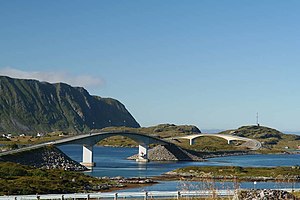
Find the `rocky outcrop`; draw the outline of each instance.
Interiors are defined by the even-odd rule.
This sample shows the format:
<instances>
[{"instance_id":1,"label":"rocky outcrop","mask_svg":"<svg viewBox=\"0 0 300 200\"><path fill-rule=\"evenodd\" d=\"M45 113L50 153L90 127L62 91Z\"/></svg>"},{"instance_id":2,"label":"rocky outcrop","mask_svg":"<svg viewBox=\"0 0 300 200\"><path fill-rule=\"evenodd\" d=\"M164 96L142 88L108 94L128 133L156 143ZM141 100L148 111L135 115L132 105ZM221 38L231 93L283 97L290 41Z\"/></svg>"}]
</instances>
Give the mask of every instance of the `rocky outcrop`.
<instances>
[{"instance_id":1,"label":"rocky outcrop","mask_svg":"<svg viewBox=\"0 0 300 200\"><path fill-rule=\"evenodd\" d=\"M208 158L219 157L227 156L246 155L250 153L246 151L229 151L207 152L199 152L181 148L181 147L174 145L170 144L172 145L160 145L156 146L153 148L148 150L148 159L151 161L206 161L204 160ZM127 158L127 159L134 160L138 158L137 154L134 155Z\"/></svg>"},{"instance_id":2,"label":"rocky outcrop","mask_svg":"<svg viewBox=\"0 0 300 200\"><path fill-rule=\"evenodd\" d=\"M244 190L240 191L234 196L233 200L277 200L281 199L290 200L296 200L300 199L295 197L295 196L288 192L283 190L277 190L265 189L263 190Z\"/></svg>"},{"instance_id":3,"label":"rocky outcrop","mask_svg":"<svg viewBox=\"0 0 300 200\"><path fill-rule=\"evenodd\" d=\"M149 150L148 151L148 159L154 161L204 161L204 159L198 156L196 152L189 150L183 149L175 145L159 145ZM138 158L138 156L137 154L127 158L133 160Z\"/></svg>"},{"instance_id":4,"label":"rocky outcrop","mask_svg":"<svg viewBox=\"0 0 300 200\"><path fill-rule=\"evenodd\" d=\"M38 168L53 169L62 169L70 171L84 171L88 169L86 167L81 165L77 162L73 160L57 148L53 146L46 146L48 147L44 147L37 149L31 150L4 156L0 157L0 161L6 161L18 163L25 165L33 166Z\"/></svg>"}]
</instances>

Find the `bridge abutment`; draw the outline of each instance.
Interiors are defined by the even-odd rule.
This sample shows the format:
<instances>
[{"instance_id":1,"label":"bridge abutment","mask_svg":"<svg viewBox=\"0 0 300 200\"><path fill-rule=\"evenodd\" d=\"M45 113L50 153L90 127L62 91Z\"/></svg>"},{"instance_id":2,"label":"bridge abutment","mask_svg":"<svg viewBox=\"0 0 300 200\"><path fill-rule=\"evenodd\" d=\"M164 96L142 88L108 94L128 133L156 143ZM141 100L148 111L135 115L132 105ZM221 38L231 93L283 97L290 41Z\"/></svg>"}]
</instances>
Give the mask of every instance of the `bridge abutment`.
<instances>
[{"instance_id":1,"label":"bridge abutment","mask_svg":"<svg viewBox=\"0 0 300 200\"><path fill-rule=\"evenodd\" d=\"M93 146L87 145L83 145L83 161L79 164L83 165L89 169L90 169L95 166L95 163L93 161Z\"/></svg>"}]
</instances>

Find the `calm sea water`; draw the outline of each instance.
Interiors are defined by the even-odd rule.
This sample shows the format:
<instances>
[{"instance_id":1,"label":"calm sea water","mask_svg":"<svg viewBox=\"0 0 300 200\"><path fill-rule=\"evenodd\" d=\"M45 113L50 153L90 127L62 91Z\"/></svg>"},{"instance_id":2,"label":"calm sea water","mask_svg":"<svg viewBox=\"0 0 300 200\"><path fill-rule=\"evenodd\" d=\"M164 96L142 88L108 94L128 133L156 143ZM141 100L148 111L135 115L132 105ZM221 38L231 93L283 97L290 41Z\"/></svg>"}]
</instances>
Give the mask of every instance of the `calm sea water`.
<instances>
[{"instance_id":1,"label":"calm sea water","mask_svg":"<svg viewBox=\"0 0 300 200\"><path fill-rule=\"evenodd\" d=\"M291 166L300 165L300 154L286 155L253 155L233 156L212 158L205 162L159 162L139 163L135 161L125 159L128 157L137 153L138 149L136 148L118 148L95 146L94 149L94 161L96 165L91 172L86 173L93 176L106 176L113 177L117 176L130 177L147 177L156 176L174 169L187 166L255 166L267 167L278 166ZM135 189L126 190L126 191L155 190L176 190L183 187L187 183L175 181L164 181L152 186ZM300 187L299 183L280 183L260 182L255 185L251 182L244 182L240 184L240 188L251 188L255 187L260 188L269 188ZM82 146L78 145L66 145L59 148L70 157L78 162L82 162ZM215 183L216 187L225 188L234 188L235 186L230 182L226 183L222 182L223 183ZM189 183L188 187L203 187L203 183L195 182L197 183Z\"/></svg>"}]
</instances>

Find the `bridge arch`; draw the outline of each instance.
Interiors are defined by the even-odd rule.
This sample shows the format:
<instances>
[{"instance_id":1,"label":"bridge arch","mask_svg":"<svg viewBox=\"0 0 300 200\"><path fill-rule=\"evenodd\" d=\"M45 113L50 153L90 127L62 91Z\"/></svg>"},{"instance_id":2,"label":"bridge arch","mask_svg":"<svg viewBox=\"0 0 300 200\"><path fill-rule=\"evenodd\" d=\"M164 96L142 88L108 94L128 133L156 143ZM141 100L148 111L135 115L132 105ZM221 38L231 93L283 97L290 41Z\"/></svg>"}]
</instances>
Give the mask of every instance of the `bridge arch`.
<instances>
[{"instance_id":1,"label":"bridge arch","mask_svg":"<svg viewBox=\"0 0 300 200\"><path fill-rule=\"evenodd\" d=\"M244 144L248 143L247 146L253 150L259 150L257 149L261 148L261 143L258 141L253 139L242 137L226 134L197 134L193 135L190 135L176 138L179 139L189 139L190 146L191 145L193 145L195 141L193 141L197 138L202 137L217 137L222 138L226 140L227 140L228 144L230 144L232 140L233 141L243 141L247 142Z\"/></svg>"},{"instance_id":2,"label":"bridge arch","mask_svg":"<svg viewBox=\"0 0 300 200\"><path fill-rule=\"evenodd\" d=\"M117 136L122 136L127 137L135 141L139 146L138 154L138 158L137 161L142 162L148 162L148 148L150 144L160 144L165 145L170 143L166 141L150 136L144 134L131 132L102 132L98 133L94 133L76 136L72 137L73 138L68 138L54 142L53 145L59 146L63 145L72 144L79 144L83 146L83 160L80 164L84 165L89 168L93 167L95 164L93 161L93 146L102 140L110 137Z\"/></svg>"},{"instance_id":3,"label":"bridge arch","mask_svg":"<svg viewBox=\"0 0 300 200\"><path fill-rule=\"evenodd\" d=\"M228 141L228 144L230 144L230 142L235 140L242 141L248 141L252 139L241 137L235 136L223 134L194 134L196 135L191 135L180 137L178 138L185 139L189 139L190 141L190 145L193 145L194 144L194 140L197 138L202 137L217 137L222 138Z\"/></svg>"}]
</instances>

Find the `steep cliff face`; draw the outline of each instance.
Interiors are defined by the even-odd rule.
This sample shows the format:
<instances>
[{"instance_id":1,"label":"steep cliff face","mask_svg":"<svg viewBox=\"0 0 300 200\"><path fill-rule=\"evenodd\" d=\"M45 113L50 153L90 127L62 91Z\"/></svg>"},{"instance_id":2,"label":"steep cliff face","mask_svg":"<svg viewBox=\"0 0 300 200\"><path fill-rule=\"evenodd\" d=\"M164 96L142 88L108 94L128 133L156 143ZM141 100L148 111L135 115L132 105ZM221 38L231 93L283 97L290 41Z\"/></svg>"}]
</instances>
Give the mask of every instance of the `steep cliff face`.
<instances>
[{"instance_id":1,"label":"steep cliff face","mask_svg":"<svg viewBox=\"0 0 300 200\"><path fill-rule=\"evenodd\" d=\"M29 133L55 131L59 130L66 131L88 131L92 129L102 128L108 126L118 126L139 127L139 125L133 117L127 110L124 105L115 99L98 97L90 95L84 88L79 87L75 87L62 83L53 84L31 80L15 79L3 76L0 76L0 132L25 133Z\"/></svg>"}]
</instances>

